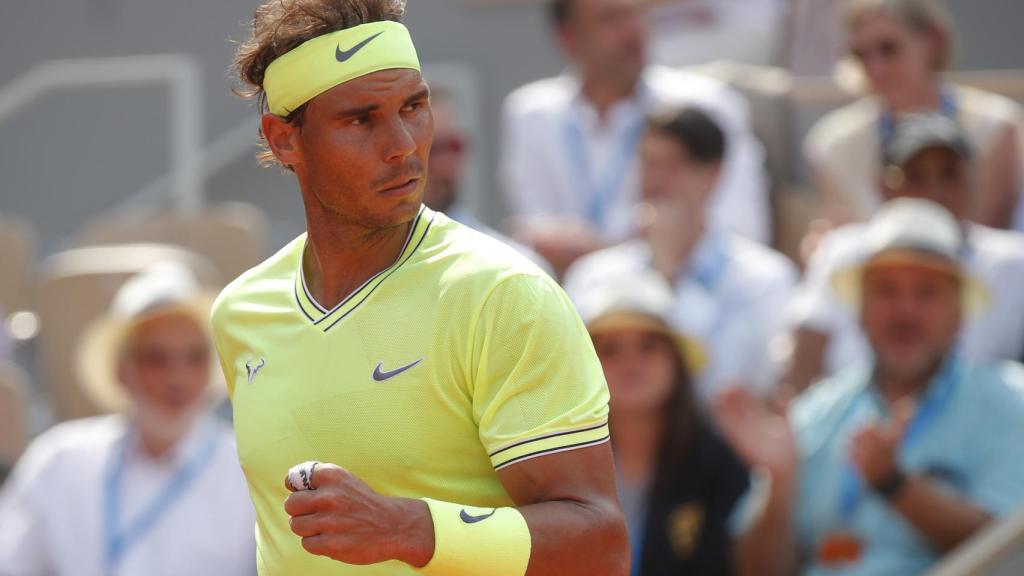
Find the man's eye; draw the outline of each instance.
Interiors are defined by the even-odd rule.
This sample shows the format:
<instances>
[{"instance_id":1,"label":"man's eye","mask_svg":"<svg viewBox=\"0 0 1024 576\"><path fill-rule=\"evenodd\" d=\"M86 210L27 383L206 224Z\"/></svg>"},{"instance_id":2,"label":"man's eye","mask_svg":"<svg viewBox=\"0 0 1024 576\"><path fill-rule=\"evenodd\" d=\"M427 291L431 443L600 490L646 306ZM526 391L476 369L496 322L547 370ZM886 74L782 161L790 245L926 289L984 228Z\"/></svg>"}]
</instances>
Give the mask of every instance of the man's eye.
<instances>
[{"instance_id":1,"label":"man's eye","mask_svg":"<svg viewBox=\"0 0 1024 576\"><path fill-rule=\"evenodd\" d=\"M423 102L415 102L409 104L405 106L405 112L413 112L417 111L423 107Z\"/></svg>"},{"instance_id":2,"label":"man's eye","mask_svg":"<svg viewBox=\"0 0 1024 576\"><path fill-rule=\"evenodd\" d=\"M354 126L361 126L366 124L370 119L366 116L361 116L353 118L349 123Z\"/></svg>"}]
</instances>

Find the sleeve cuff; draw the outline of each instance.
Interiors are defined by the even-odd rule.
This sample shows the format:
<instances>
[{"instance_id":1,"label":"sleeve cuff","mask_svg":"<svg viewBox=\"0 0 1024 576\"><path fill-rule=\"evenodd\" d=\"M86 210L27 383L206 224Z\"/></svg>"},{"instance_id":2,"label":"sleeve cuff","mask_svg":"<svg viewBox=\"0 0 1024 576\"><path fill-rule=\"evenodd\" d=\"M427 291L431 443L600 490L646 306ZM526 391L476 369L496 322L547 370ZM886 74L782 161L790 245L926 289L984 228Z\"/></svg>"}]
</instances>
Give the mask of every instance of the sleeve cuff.
<instances>
[{"instance_id":1,"label":"sleeve cuff","mask_svg":"<svg viewBox=\"0 0 1024 576\"><path fill-rule=\"evenodd\" d=\"M593 446L609 441L610 436L607 420L599 423L583 427L544 434L519 440L488 453L494 469L499 470L510 465L541 456Z\"/></svg>"}]
</instances>

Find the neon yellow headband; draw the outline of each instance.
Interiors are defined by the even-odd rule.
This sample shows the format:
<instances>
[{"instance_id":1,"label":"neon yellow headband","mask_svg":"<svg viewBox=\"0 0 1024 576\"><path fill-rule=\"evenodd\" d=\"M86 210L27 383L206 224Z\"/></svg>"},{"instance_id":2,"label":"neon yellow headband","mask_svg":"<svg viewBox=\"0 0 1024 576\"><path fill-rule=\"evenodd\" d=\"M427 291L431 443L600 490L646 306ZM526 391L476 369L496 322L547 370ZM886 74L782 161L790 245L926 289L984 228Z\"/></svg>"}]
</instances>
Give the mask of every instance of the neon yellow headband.
<instances>
[{"instance_id":1,"label":"neon yellow headband","mask_svg":"<svg viewBox=\"0 0 1024 576\"><path fill-rule=\"evenodd\" d=\"M410 69L421 70L416 50L407 27L392 20L365 24L331 33L309 40L273 61L266 70L263 86L271 113L283 117L324 92L338 85L375 72L390 69Z\"/></svg>"}]
</instances>

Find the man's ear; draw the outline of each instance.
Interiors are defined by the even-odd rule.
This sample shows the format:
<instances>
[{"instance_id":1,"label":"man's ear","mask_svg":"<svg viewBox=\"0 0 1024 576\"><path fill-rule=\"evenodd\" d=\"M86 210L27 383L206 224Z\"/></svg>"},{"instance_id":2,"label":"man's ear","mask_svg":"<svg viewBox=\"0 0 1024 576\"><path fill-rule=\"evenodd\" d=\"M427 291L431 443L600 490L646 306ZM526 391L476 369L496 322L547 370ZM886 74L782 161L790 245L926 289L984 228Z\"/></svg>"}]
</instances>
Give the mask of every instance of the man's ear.
<instances>
[{"instance_id":1,"label":"man's ear","mask_svg":"<svg viewBox=\"0 0 1024 576\"><path fill-rule=\"evenodd\" d=\"M301 163L301 152L297 141L299 132L298 128L283 118L269 113L262 116L261 123L262 133L271 151L278 160L286 166L292 166Z\"/></svg>"}]
</instances>

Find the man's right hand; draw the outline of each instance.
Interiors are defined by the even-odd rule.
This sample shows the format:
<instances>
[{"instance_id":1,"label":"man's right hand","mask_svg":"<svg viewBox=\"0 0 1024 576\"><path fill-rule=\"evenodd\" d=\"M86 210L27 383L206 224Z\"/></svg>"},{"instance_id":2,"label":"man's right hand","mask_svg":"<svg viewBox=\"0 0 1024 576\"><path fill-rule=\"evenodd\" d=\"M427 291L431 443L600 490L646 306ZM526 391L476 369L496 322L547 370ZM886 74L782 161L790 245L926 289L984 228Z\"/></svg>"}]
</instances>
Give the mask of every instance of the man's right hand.
<instances>
[{"instance_id":1,"label":"man's right hand","mask_svg":"<svg viewBox=\"0 0 1024 576\"><path fill-rule=\"evenodd\" d=\"M715 419L724 436L749 467L765 469L771 474L773 482L790 483L795 477L799 463L799 456L794 435L784 412L770 407L763 401L742 388L734 387L723 392L716 400L714 408Z\"/></svg>"}]
</instances>

